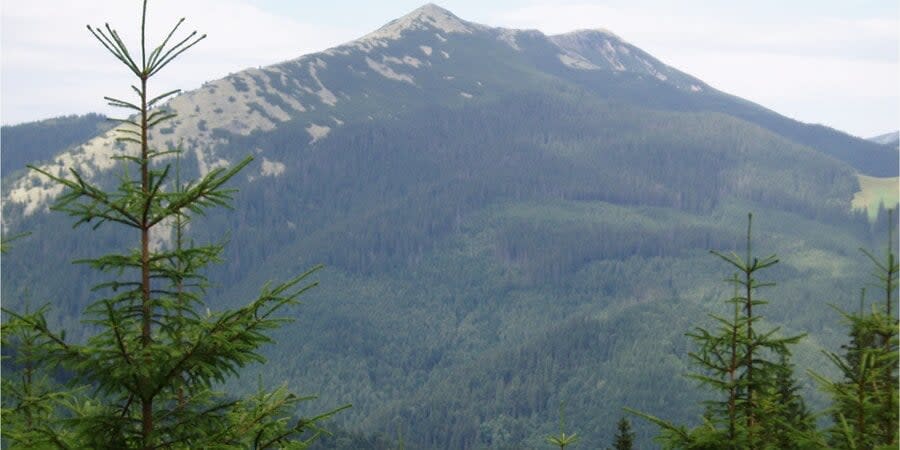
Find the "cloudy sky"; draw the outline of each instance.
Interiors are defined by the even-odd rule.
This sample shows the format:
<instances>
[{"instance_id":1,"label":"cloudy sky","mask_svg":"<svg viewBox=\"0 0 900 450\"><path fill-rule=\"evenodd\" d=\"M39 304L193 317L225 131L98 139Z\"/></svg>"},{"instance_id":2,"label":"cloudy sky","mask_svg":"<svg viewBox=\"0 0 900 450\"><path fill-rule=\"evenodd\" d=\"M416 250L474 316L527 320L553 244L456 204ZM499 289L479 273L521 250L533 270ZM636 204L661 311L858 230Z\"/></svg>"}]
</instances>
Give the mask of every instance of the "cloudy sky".
<instances>
[{"instance_id":1,"label":"cloudy sky","mask_svg":"<svg viewBox=\"0 0 900 450\"><path fill-rule=\"evenodd\" d=\"M761 104L787 116L807 122L821 123L865 138L899 128L900 117L900 4L895 0L757 0L745 2L701 0L488 0L446 0L436 2L464 19L496 26L538 29L550 34L585 28L606 28L669 64L702 79L717 88ZM140 0L4 0L0 6L2 18L0 49L0 120L6 125L71 113L110 112L102 100L103 95L127 96L131 81L86 31L85 24L99 25L108 21L134 42ZM285 0L150 0L149 28L159 35L180 17L188 17L187 28L208 33L208 39L160 76L158 88L197 88L201 83L246 68L270 64L331 47L363 35L423 4L423 0L329 1Z\"/></svg>"}]
</instances>

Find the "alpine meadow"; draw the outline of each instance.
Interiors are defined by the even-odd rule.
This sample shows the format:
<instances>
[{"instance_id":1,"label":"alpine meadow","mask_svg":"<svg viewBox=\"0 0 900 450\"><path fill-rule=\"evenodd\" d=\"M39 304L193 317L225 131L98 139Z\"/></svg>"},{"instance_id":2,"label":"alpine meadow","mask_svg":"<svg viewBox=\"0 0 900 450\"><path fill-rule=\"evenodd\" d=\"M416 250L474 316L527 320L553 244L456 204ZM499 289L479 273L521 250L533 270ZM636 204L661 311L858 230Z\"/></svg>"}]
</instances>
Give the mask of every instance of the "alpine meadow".
<instances>
[{"instance_id":1,"label":"alpine meadow","mask_svg":"<svg viewBox=\"0 0 900 450\"><path fill-rule=\"evenodd\" d=\"M429 3L356 40L326 50L211 80L191 91L161 89L159 79L217 37L190 30L191 17L164 25L151 20L154 1L135 2L133 23L88 25L85 33L110 59L95 71L119 70L130 76L130 97L103 97L121 116L72 115L2 127L2 448L21 449L757 449L896 449L900 441L897 222L900 158L895 132L867 140L821 125L809 125L718 89L669 65L605 29L553 34L472 23Z\"/></svg>"}]
</instances>

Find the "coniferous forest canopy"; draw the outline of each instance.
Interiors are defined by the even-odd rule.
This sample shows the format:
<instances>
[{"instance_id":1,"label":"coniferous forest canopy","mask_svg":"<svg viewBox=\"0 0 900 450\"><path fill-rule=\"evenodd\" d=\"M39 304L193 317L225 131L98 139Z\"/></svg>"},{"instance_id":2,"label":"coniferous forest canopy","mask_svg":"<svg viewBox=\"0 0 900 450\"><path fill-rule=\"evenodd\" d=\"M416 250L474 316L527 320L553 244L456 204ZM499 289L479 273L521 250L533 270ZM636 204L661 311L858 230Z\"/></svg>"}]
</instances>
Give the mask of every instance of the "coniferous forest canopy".
<instances>
[{"instance_id":1,"label":"coniferous forest canopy","mask_svg":"<svg viewBox=\"0 0 900 450\"><path fill-rule=\"evenodd\" d=\"M211 82L193 93L157 92L153 77L206 38L180 22L166 41L129 46L112 26L90 27L89 33L135 81L135 98L107 100L123 109L124 122L113 123L98 115L65 117L3 128L3 363L2 436L4 448L492 448L895 449L898 442L896 197L887 196L874 215L850 206L865 177L897 177L897 151L823 127L806 125L714 89L598 31L555 36L477 26L427 4L368 40ZM607 45L619 49L623 69L608 70Z\"/></svg>"}]
</instances>

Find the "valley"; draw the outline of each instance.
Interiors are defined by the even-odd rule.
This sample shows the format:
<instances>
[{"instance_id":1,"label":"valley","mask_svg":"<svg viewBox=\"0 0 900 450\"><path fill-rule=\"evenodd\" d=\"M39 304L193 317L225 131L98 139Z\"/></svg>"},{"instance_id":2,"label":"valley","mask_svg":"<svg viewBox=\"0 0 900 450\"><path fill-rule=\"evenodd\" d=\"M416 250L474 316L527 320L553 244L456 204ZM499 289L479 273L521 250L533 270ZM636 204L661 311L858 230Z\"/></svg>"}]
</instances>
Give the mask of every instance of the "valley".
<instances>
[{"instance_id":1,"label":"valley","mask_svg":"<svg viewBox=\"0 0 900 450\"><path fill-rule=\"evenodd\" d=\"M606 30L586 30L550 36L535 30L502 29L468 22L435 5L426 5L362 38L322 52L230 75L175 97L163 106L179 116L150 135L153 146L184 152L159 158L158 164L177 163L183 179L198 178L252 156L255 160L226 185L235 189L232 207L193 216L185 232L191 241L224 245L221 262L208 267L205 307L214 311L242 306L270 280L285 280L321 263L316 286L289 312L294 322L275 331L263 365L251 365L222 387L230 392L251 393L257 381L319 398L305 406L314 412L353 403L329 422L344 441L323 441L322 448L378 448L402 435L409 448L541 448L556 429L558 406L565 402L567 424L581 436L584 449L607 445L626 406L678 422L697 423L706 393L688 377L692 344L685 332L715 323L707 314L728 314L729 269L708 252L743 249L748 211L755 215L755 252L782 261L767 272L765 323L785 335L808 333L792 350L801 392L813 410L825 409L829 399L805 373L808 368L836 377L822 351L838 352L848 335L834 306L850 311L859 304L859 288L871 283L869 262L858 248L882 249L888 226L886 209L897 207L898 150L826 127L802 123L717 89L668 65ZM63 190L24 166L25 162L62 177L73 167L99 186L113 186L126 162L112 158L130 151L114 131L86 118L74 135L58 124L42 122L3 128L3 235L28 232L2 260L4 309L49 303L48 320L77 342L91 335L79 314L96 296L91 287L113 277L70 261L133 248L134 235L105 225L94 233L72 228L72 219L47 209ZM60 137L43 145L56 148L29 159L28 147L10 145L9 135L26 142L42 134ZM651 447L658 427L632 417L640 448ZM154 246L173 248L176 230L167 228L154 236Z\"/></svg>"}]
</instances>

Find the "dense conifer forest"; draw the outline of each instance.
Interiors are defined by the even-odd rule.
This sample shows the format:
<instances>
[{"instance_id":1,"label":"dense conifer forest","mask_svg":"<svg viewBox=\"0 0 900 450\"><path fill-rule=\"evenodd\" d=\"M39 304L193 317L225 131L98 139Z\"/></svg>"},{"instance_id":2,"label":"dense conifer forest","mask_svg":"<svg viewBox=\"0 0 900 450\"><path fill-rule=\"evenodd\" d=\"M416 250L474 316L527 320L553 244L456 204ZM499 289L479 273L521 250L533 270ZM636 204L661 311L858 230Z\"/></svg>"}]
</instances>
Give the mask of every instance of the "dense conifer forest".
<instances>
[{"instance_id":1,"label":"dense conifer forest","mask_svg":"<svg viewBox=\"0 0 900 450\"><path fill-rule=\"evenodd\" d=\"M128 48L109 24L88 30L135 79L135 99L106 99L129 117L119 123L119 173L95 180L76 170L59 175L34 164L30 169L63 189L49 214L26 214L18 203L3 206L17 220L3 230L3 336L2 436L4 448L312 448L316 449L473 448L885 449L898 447L897 259L894 205L882 205L873 220L848 206L860 186L857 174L896 175L884 162L897 156L843 135L784 121L754 106L719 105L720 97L690 98L653 81L600 74L563 81L533 75L514 91L494 93L484 101L438 105L416 98L408 108L392 90L371 91L389 115L347 122L318 143L300 119L289 119L270 130L243 134L214 129L219 152L240 157L206 172L190 160L192 146L156 148L148 137L180 120L164 103L172 94L153 91L153 76L205 37L177 25L163 42ZM43 161L111 126L102 117L88 114L3 129L3 182L27 164ZM264 162L279 161L286 176L265 176ZM276 93L264 93L273 103L284 102Z\"/></svg>"}]
</instances>

